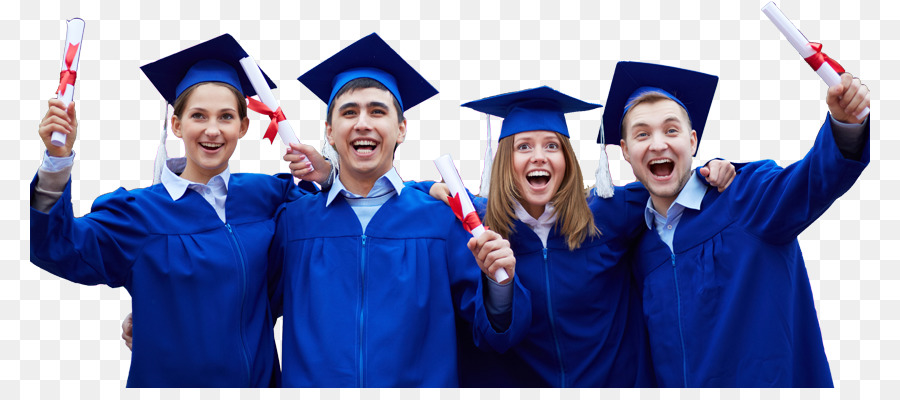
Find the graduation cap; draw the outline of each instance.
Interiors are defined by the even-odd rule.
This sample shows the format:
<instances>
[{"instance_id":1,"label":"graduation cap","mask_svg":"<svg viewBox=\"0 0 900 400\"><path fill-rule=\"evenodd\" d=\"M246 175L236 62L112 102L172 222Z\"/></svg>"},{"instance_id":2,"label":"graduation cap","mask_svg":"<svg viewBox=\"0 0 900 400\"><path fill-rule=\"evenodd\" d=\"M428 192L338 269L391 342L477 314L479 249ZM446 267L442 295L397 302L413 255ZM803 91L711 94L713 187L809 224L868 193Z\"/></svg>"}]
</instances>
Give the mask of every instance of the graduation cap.
<instances>
[{"instance_id":1,"label":"graduation cap","mask_svg":"<svg viewBox=\"0 0 900 400\"><path fill-rule=\"evenodd\" d=\"M439 92L384 41L374 32L348 46L300 76L298 80L330 107L338 91L347 83L357 78L371 78L383 84L393 95L401 106L401 112L410 109Z\"/></svg>"},{"instance_id":2,"label":"graduation cap","mask_svg":"<svg viewBox=\"0 0 900 400\"><path fill-rule=\"evenodd\" d=\"M648 92L658 93L678 103L687 113L693 129L697 132L697 141L699 142L705 126L719 78L716 76L690 70L650 63L621 61L617 63L605 108L597 142L603 145L600 165L597 171L597 188L602 197L613 192L606 159L605 145L618 145L622 137L621 130L624 117L629 110L631 101Z\"/></svg>"},{"instance_id":3,"label":"graduation cap","mask_svg":"<svg viewBox=\"0 0 900 400\"><path fill-rule=\"evenodd\" d=\"M620 143L622 122L632 100L648 92L656 92L673 100L685 109L690 119L692 127L697 133L697 139L699 143L710 109L718 82L717 76L679 68L655 64L636 62L618 62L613 77L603 117L602 127L596 142L616 145Z\"/></svg>"},{"instance_id":4,"label":"graduation cap","mask_svg":"<svg viewBox=\"0 0 900 400\"><path fill-rule=\"evenodd\" d=\"M257 94L239 61L249 55L230 34L224 34L215 38L191 47L156 61L143 65L141 69L169 104L173 104L179 95L186 89L195 84L203 82L221 82L231 85L248 97ZM276 86L266 74L262 72L270 88L274 89Z\"/></svg>"},{"instance_id":5,"label":"graduation cap","mask_svg":"<svg viewBox=\"0 0 900 400\"><path fill-rule=\"evenodd\" d=\"M541 130L555 132L570 138L564 114L574 112L585 111L602 107L600 104L589 103L557 91L547 86L537 88L529 89L493 96L463 104L461 105L487 114L504 118L498 141L517 133ZM490 128L490 121L488 117L488 144L485 155L485 163L482 176L481 194L488 194L492 162Z\"/></svg>"},{"instance_id":6,"label":"graduation cap","mask_svg":"<svg viewBox=\"0 0 900 400\"><path fill-rule=\"evenodd\" d=\"M546 86L541 87L503 94L465 103L461 106L488 114L504 118L499 140L514 134L527 131L544 130L556 132L570 138L564 114L572 112L585 111L602 107L600 104L589 103L567 95Z\"/></svg>"},{"instance_id":7,"label":"graduation cap","mask_svg":"<svg viewBox=\"0 0 900 400\"><path fill-rule=\"evenodd\" d=\"M221 82L232 86L248 97L257 94L239 61L243 58L248 57L247 53L229 33L217 37L158 60L141 66L141 69L169 105L173 105L180 94L186 89L198 83L207 82ZM165 150L166 126L168 119L168 106L163 118L165 118L160 145L154 169L154 183L158 183L162 169L168 157ZM261 71L269 87L275 89L276 85Z\"/></svg>"}]
</instances>

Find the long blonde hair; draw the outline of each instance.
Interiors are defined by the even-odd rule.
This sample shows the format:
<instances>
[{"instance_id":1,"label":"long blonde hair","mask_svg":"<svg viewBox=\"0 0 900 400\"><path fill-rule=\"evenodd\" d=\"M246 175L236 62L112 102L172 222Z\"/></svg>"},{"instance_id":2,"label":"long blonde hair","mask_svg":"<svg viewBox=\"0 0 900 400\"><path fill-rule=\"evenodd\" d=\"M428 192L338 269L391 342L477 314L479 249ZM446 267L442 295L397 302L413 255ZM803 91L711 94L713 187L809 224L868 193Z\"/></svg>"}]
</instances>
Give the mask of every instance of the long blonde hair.
<instances>
[{"instance_id":1,"label":"long blonde hair","mask_svg":"<svg viewBox=\"0 0 900 400\"><path fill-rule=\"evenodd\" d=\"M583 186L583 177L570 141L567 137L556 133L562 148L565 162L565 172L558 191L551 198L557 217L556 227L566 236L569 250L577 250L587 238L602 234L594 223L593 215L586 202L587 191ZM511 136L499 141L491 176L491 183L484 223L507 240L514 231L514 220L518 219L515 214L514 207L515 201L522 202L522 197L516 183L515 171L513 165L514 141Z\"/></svg>"}]
</instances>

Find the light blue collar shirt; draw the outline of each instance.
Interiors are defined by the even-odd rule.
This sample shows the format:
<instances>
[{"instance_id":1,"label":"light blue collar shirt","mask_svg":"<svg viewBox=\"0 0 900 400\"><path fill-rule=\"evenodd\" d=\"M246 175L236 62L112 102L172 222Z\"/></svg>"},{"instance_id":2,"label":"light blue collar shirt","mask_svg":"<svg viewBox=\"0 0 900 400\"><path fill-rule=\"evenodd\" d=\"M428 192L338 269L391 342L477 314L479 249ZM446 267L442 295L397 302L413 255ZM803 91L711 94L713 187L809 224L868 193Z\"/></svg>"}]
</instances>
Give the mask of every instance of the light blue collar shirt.
<instances>
[{"instance_id":1,"label":"light blue collar shirt","mask_svg":"<svg viewBox=\"0 0 900 400\"><path fill-rule=\"evenodd\" d=\"M649 229L655 229L661 239L670 249L674 254L673 243L674 234L684 210L688 208L696 210L700 210L703 198L709 186L702 180L705 179L696 174L696 171L692 171L691 176L686 184L668 210L665 217L658 213L653 206L652 199L649 199L644 214L646 223Z\"/></svg>"},{"instance_id":2,"label":"light blue collar shirt","mask_svg":"<svg viewBox=\"0 0 900 400\"><path fill-rule=\"evenodd\" d=\"M168 159L160 177L160 181L172 199L176 201L183 197L188 189L195 191L203 197L215 210L222 223L226 223L225 210L225 204L227 196L228 182L230 178L230 171L228 167L221 173L211 178L206 185L189 181L176 175L175 171L182 172L186 164L186 157Z\"/></svg>"},{"instance_id":3,"label":"light blue collar shirt","mask_svg":"<svg viewBox=\"0 0 900 400\"><path fill-rule=\"evenodd\" d=\"M403 182L395 168L392 168L375 182L369 193L365 195L361 195L351 192L345 188L341 181L339 172L330 189L326 201L326 208L340 195L347 201L357 216L364 232L370 220L383 204L393 197L399 195L404 187Z\"/></svg>"}]
</instances>

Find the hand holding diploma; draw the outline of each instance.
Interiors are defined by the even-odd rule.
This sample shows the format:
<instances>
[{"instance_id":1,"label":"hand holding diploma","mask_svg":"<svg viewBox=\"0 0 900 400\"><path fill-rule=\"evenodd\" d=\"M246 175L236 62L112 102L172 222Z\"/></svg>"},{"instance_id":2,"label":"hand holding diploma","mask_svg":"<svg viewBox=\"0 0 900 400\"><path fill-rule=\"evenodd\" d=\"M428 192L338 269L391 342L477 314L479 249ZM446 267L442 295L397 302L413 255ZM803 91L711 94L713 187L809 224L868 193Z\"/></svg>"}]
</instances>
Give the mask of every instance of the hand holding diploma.
<instances>
[{"instance_id":1,"label":"hand holding diploma","mask_svg":"<svg viewBox=\"0 0 900 400\"><path fill-rule=\"evenodd\" d=\"M66 38L63 49L60 78L60 82L56 93L58 98L62 103L62 109L66 109L73 100L74 96L74 88L79 62L85 23L81 18L74 18L71 20L67 21L67 29ZM53 131L50 142L54 146L61 147L65 146L67 142L66 133L62 131Z\"/></svg>"},{"instance_id":2,"label":"hand holding diploma","mask_svg":"<svg viewBox=\"0 0 900 400\"><path fill-rule=\"evenodd\" d=\"M799 31L774 3L770 1L762 8L762 12L770 19L789 42L829 87L833 87L841 84L842 80L840 74L844 72L843 67L836 61L828 57L825 53L821 52L822 44L809 42L805 36ZM868 105L854 116L857 120L861 121L865 119L869 112Z\"/></svg>"},{"instance_id":3,"label":"hand holding diploma","mask_svg":"<svg viewBox=\"0 0 900 400\"><path fill-rule=\"evenodd\" d=\"M466 191L458 172L449 155L444 155L435 160L435 165L442 176L450 191L451 196L449 200L454 212L463 224L467 231L471 232L474 238L467 244L475 256L479 266L485 274L499 283L503 283L514 276L515 259L507 241L494 232L486 231L482 224ZM513 274L507 274L508 269Z\"/></svg>"},{"instance_id":4,"label":"hand holding diploma","mask_svg":"<svg viewBox=\"0 0 900 400\"><path fill-rule=\"evenodd\" d=\"M52 99L48 101L49 108L39 125L38 133L47 149L48 155L56 157L68 157L72 152L72 148L77 135L77 122L75 106L74 102L65 105L61 100L56 99ZM60 133L65 141L59 145L51 143L52 134Z\"/></svg>"}]
</instances>

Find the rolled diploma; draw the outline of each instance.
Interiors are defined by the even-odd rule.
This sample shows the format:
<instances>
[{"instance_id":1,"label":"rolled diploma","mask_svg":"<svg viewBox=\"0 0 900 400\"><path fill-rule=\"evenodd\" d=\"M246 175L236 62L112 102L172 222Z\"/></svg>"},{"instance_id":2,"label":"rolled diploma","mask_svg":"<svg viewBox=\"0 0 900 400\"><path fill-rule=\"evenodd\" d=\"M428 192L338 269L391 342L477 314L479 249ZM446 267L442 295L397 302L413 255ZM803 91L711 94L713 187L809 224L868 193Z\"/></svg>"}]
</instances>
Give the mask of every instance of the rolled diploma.
<instances>
[{"instance_id":1,"label":"rolled diploma","mask_svg":"<svg viewBox=\"0 0 900 400\"><path fill-rule=\"evenodd\" d=\"M252 57L248 56L243 58L239 61L261 101L270 109L274 111L278 109L279 106L262 73L258 65ZM290 149L290 143L301 144L288 121L285 120L278 122L278 135L287 147Z\"/></svg>"},{"instance_id":2,"label":"rolled diploma","mask_svg":"<svg viewBox=\"0 0 900 400\"><path fill-rule=\"evenodd\" d=\"M65 61L67 51L70 45L77 45L78 47L70 69L74 72L78 70L80 55L82 49L80 45L82 42L85 24L83 20L79 18L74 18L67 21L67 27L66 40L63 47L61 66L61 71L65 71L67 68ZM67 84L63 92L57 94L57 99L61 100L66 108L73 101L74 95L74 86ZM54 131L51 136L51 144L61 147L66 145L66 134Z\"/></svg>"},{"instance_id":3,"label":"rolled diploma","mask_svg":"<svg viewBox=\"0 0 900 400\"><path fill-rule=\"evenodd\" d=\"M448 187L453 197L459 197L463 216L476 211L465 189L458 171L449 154L446 154L433 161ZM505 270L501 268L494 272L494 277L497 282L501 282L509 278ZM476 239L486 230L481 223L478 226L472 229L471 233Z\"/></svg>"},{"instance_id":4,"label":"rolled diploma","mask_svg":"<svg viewBox=\"0 0 900 400\"><path fill-rule=\"evenodd\" d=\"M762 12L767 16L795 49L804 59L814 55L816 53L810 45L808 40L784 14L774 3L770 1L762 8ZM841 83L840 75L827 63L823 63L816 72L825 83L830 87ZM862 121L869 112L868 106L856 117Z\"/></svg>"}]
</instances>

